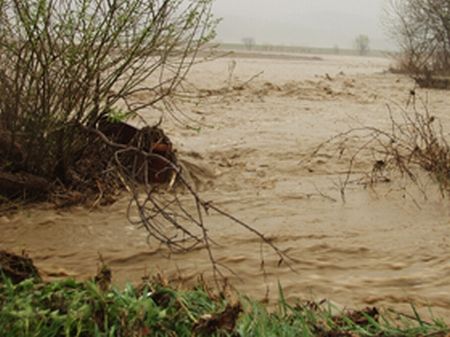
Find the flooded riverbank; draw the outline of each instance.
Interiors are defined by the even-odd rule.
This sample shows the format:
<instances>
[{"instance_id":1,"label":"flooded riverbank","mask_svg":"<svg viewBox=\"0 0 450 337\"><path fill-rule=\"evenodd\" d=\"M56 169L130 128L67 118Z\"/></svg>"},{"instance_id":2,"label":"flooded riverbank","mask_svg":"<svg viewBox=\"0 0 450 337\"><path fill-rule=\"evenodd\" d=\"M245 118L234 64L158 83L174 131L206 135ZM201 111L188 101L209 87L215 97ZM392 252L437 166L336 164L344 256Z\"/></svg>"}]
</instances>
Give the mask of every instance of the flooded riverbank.
<instances>
[{"instance_id":1,"label":"flooded riverbank","mask_svg":"<svg viewBox=\"0 0 450 337\"><path fill-rule=\"evenodd\" d=\"M201 123L195 130L178 127L168 120L164 128L179 151L179 156L200 180L199 190L205 199L215 201L232 214L255 226L294 259L295 274L286 266L277 267L277 258L250 233L214 214L209 219L211 236L221 245L215 249L218 260L231 267L241 280L231 277L240 291L262 299L267 293L271 300L278 299L277 282L283 284L287 298L327 298L343 306L387 305L405 311L412 301L424 310L429 306L438 314L450 314L450 210L447 199L441 197L433 184L424 176L426 196L410 182L400 180L370 188L354 183L347 189L345 204L340 198L339 183L347 163L336 159L335 153L326 151L305 166L302 162L314 148L336 134L360 125L389 127L387 106L405 105L415 83L404 77L385 73L390 61L379 58L325 57L321 60L297 60L224 58L195 66L189 80L208 97L201 100L193 99L180 105L183 111L200 119ZM138 281L145 274L161 270L172 275L180 273L187 280L194 279L199 272L210 272L210 263L204 250L169 257L165 248L146 242L146 231L132 227L126 220L127 200L125 196L112 206L90 211L82 206L60 211L41 205L0 217L0 248L19 252L25 249L48 279L73 276L83 280L95 274L99 253L112 268L115 282ZM426 100L433 115L440 118L445 130L450 130L450 98L447 91L417 91ZM366 170L373 164L373 157L361 157L357 169ZM217 90L231 85L232 89L225 95L215 94ZM267 272L260 271L262 254Z\"/></svg>"}]
</instances>

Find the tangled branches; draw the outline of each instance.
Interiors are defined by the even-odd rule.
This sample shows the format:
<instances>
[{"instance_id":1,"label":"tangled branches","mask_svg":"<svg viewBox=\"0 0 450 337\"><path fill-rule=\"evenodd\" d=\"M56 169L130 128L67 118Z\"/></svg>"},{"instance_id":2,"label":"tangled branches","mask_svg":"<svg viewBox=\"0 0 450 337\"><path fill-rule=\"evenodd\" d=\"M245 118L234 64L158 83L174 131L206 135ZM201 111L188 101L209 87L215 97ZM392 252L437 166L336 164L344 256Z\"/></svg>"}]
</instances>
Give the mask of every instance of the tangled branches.
<instances>
[{"instance_id":1,"label":"tangled branches","mask_svg":"<svg viewBox=\"0 0 450 337\"><path fill-rule=\"evenodd\" d=\"M388 104L390 127L385 129L377 127L365 126L354 128L333 137L318 146L312 153L308 159L315 158L324 148L332 148L339 153L339 158L346 156L348 165L345 175L345 179L340 188L342 198L345 202L345 190L350 181L350 177L355 173L356 162L363 157L371 157L371 163L365 173L369 178L369 183L372 184L378 181L391 181L383 173L390 171L395 171L409 178L413 183L418 184L417 168L424 170L438 183L440 190L443 195L450 190L450 147L442 126L439 120L431 114L426 103L420 99L416 103L416 97L413 91L410 100L405 108L397 106L399 112L395 113Z\"/></svg>"},{"instance_id":2,"label":"tangled branches","mask_svg":"<svg viewBox=\"0 0 450 337\"><path fill-rule=\"evenodd\" d=\"M90 144L73 127L77 125L92 127L102 118L110 117L126 121L148 107L158 114L172 104L174 92L184 80L201 50L214 36L216 22L211 13L211 1L175 0L113 0L109 1L87 0L5 0L0 2L0 134L1 142L9 144L0 161L0 170L6 166L13 166L10 171L23 171L49 180L69 181L70 172L81 148ZM21 159L16 158L16 148L20 148ZM133 99L137 94L144 98L138 101Z\"/></svg>"},{"instance_id":3,"label":"tangled branches","mask_svg":"<svg viewBox=\"0 0 450 337\"><path fill-rule=\"evenodd\" d=\"M221 266L215 260L211 250L212 245L205 219L208 212L216 212L254 233L275 250L281 261L286 260L284 254L259 232L201 198L182 177L181 172L170 152L167 142L162 142L157 128L145 128L136 134L132 129L128 138L125 125L114 125L111 121L122 122L132 118L145 109L173 114L177 88L183 87L187 73L197 61L197 56L214 37L217 21L212 14L212 0L113 0L109 1L89 0L0 0L0 197L4 194L4 186L12 186L5 197L11 199L20 198L27 199L30 191L63 201L62 206L85 202L86 195L96 195L95 205L105 203L125 187L132 195L128 214L133 223L146 229L150 238L176 251L185 251L200 247L206 248L214 268L215 276L223 275ZM184 192L173 189L171 193L163 190L158 183L165 181L173 188L176 179Z\"/></svg>"},{"instance_id":4,"label":"tangled branches","mask_svg":"<svg viewBox=\"0 0 450 337\"><path fill-rule=\"evenodd\" d=\"M396 41L401 52L399 63L399 70L419 78L423 81L427 81L428 86L433 87L432 78L439 77L443 75L448 76L450 71L450 11L450 1L446 0L429 0L425 1L419 0L390 0L386 11L385 24L388 30Z\"/></svg>"},{"instance_id":5,"label":"tangled branches","mask_svg":"<svg viewBox=\"0 0 450 337\"><path fill-rule=\"evenodd\" d=\"M132 224L147 231L148 235L148 240L166 246L172 253L184 253L196 249L205 249L211 263L216 284L226 280L226 272L234 274L233 270L218 261L214 256L213 247L217 244L210 236L207 218L213 213L226 218L232 224L238 225L257 237L265 244L269 246L278 257L278 266L284 263L292 270L291 264L292 260L268 238L255 228L216 206L214 202L204 200L184 177L181 166L177 165L176 159L165 156L158 152L151 146L147 149L132 143L125 145L113 141L98 129L85 129L100 138L107 146L114 150L113 158L110 169L116 171L125 187L132 195L128 206L127 217ZM155 162L163 163L155 176L169 174L168 184L160 184L141 172L147 172L155 167ZM130 165L130 158L141 158L140 165Z\"/></svg>"}]
</instances>

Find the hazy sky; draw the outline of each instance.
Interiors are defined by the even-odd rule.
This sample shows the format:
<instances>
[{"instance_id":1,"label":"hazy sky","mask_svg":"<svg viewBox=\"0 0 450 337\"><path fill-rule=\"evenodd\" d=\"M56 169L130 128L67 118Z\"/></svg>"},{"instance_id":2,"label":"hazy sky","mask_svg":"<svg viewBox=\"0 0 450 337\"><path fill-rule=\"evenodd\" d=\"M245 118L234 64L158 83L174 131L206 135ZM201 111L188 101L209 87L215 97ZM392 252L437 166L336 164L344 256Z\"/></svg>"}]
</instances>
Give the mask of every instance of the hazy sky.
<instances>
[{"instance_id":1,"label":"hazy sky","mask_svg":"<svg viewBox=\"0 0 450 337\"><path fill-rule=\"evenodd\" d=\"M259 44L286 44L322 47L332 47L336 45L342 48L351 48L355 37L359 34L368 34L372 42L372 47L381 49L392 48L391 41L385 36L383 27L380 23L384 5L387 0L215 0L214 9L216 16L224 18L218 29L218 40L224 42L240 42L245 37L253 37Z\"/></svg>"}]
</instances>

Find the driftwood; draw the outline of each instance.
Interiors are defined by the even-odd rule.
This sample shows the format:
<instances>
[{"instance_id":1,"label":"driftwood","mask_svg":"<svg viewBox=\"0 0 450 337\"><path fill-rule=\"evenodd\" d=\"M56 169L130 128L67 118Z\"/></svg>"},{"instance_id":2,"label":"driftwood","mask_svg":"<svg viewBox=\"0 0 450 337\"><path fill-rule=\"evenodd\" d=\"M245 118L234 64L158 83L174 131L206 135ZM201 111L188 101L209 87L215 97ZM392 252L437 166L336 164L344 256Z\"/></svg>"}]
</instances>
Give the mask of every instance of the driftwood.
<instances>
[{"instance_id":1,"label":"driftwood","mask_svg":"<svg viewBox=\"0 0 450 337\"><path fill-rule=\"evenodd\" d=\"M21 171L24 157L21 147L14 138L11 133L0 126L0 196L10 199L23 198L38 198L47 194L49 189L50 184L46 179L27 173Z\"/></svg>"},{"instance_id":2,"label":"driftwood","mask_svg":"<svg viewBox=\"0 0 450 337\"><path fill-rule=\"evenodd\" d=\"M50 183L46 179L30 174L23 172L13 173L0 171L0 195L9 199L23 198L27 199L32 198L37 198L45 196L49 191L50 187Z\"/></svg>"}]
</instances>

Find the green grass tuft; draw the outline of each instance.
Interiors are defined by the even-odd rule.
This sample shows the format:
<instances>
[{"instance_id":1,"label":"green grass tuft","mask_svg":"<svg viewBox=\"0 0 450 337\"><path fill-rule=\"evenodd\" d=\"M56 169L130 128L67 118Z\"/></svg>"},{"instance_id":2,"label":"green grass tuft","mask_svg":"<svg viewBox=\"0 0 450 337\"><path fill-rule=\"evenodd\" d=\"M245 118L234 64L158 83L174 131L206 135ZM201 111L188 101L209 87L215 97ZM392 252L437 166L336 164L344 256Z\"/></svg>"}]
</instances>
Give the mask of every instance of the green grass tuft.
<instances>
[{"instance_id":1,"label":"green grass tuft","mask_svg":"<svg viewBox=\"0 0 450 337\"><path fill-rule=\"evenodd\" d=\"M271 312L262 304L247 298L241 298L240 303L232 303L222 296L213 295L203 287L198 287L192 290L177 290L161 284L151 282L139 287L128 286L122 291L114 289L103 291L93 282L79 282L72 280L67 280L48 283L40 283L30 279L15 285L7 279L0 282L0 335L6 337L11 336L18 337L39 336L52 337L87 337L96 336L100 337L189 336L317 336L325 337L382 336L425 336L444 337L449 331L448 326L441 321L426 323L414 309L414 316L407 318L396 315L381 315L375 308L359 311L336 314L336 309L329 305L320 305L313 303L299 303L291 306L286 300L280 285L278 307Z\"/></svg>"}]
</instances>

